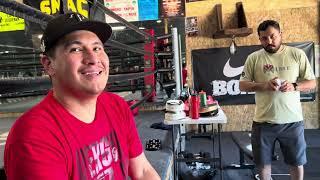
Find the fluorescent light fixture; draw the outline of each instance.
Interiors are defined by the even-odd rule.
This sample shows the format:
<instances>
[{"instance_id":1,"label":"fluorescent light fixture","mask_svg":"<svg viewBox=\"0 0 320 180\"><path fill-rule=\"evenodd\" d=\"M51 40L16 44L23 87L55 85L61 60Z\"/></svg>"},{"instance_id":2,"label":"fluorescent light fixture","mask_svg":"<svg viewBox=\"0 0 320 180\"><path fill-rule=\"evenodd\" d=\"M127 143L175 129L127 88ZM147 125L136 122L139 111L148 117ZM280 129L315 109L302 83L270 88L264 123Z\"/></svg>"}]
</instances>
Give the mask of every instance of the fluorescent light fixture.
<instances>
[{"instance_id":1,"label":"fluorescent light fixture","mask_svg":"<svg viewBox=\"0 0 320 180\"><path fill-rule=\"evenodd\" d=\"M162 22L162 20L158 20L155 22L160 23Z\"/></svg>"},{"instance_id":2,"label":"fluorescent light fixture","mask_svg":"<svg viewBox=\"0 0 320 180\"><path fill-rule=\"evenodd\" d=\"M116 26L112 27L112 30L116 31L119 30L123 30L127 27L123 26Z\"/></svg>"},{"instance_id":3,"label":"fluorescent light fixture","mask_svg":"<svg viewBox=\"0 0 320 180\"><path fill-rule=\"evenodd\" d=\"M144 27L139 27L140 31L141 30L147 29Z\"/></svg>"}]
</instances>

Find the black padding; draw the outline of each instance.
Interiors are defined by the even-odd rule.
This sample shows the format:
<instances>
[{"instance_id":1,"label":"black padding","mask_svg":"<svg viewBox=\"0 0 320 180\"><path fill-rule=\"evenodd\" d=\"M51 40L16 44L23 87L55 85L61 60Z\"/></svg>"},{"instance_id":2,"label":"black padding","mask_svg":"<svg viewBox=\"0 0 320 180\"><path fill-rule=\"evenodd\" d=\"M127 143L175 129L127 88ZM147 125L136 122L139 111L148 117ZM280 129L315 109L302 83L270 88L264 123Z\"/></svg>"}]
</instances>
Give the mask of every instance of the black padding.
<instances>
[{"instance_id":1,"label":"black padding","mask_svg":"<svg viewBox=\"0 0 320 180\"><path fill-rule=\"evenodd\" d=\"M160 139L150 139L148 140L147 140L146 144L146 148L144 148L148 151L157 151L161 149L161 143Z\"/></svg>"},{"instance_id":2,"label":"black padding","mask_svg":"<svg viewBox=\"0 0 320 180\"><path fill-rule=\"evenodd\" d=\"M2 180L6 180L7 178L5 172L6 171L2 168L0 168L0 179Z\"/></svg>"}]
</instances>

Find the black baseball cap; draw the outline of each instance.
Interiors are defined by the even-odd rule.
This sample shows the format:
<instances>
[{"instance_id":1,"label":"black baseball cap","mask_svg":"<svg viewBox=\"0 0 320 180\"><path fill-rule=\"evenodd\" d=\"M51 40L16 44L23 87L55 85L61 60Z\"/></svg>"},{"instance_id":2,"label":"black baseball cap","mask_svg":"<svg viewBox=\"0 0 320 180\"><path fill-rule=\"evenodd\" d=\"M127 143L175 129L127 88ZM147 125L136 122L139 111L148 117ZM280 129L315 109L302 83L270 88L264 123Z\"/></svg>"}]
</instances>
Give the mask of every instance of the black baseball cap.
<instances>
[{"instance_id":1,"label":"black baseball cap","mask_svg":"<svg viewBox=\"0 0 320 180\"><path fill-rule=\"evenodd\" d=\"M50 49L56 44L58 40L67 34L77 30L85 30L90 31L96 34L103 44L104 43L111 37L112 31L111 26L106 23L98 21L93 21L88 19L82 15L81 14L72 12L72 13L63 14L56 17L49 21L44 32L41 42L42 47L41 47L43 52L47 52Z\"/></svg>"}]
</instances>

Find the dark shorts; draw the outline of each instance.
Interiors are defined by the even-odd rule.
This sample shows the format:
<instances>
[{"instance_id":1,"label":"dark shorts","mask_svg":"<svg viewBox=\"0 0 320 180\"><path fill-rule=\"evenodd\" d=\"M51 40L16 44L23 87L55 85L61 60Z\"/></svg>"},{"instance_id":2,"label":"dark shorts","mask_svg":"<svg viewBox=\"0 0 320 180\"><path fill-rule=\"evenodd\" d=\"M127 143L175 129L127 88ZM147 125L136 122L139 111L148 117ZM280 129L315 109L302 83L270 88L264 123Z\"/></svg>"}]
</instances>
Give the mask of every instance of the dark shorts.
<instances>
[{"instance_id":1,"label":"dark shorts","mask_svg":"<svg viewBox=\"0 0 320 180\"><path fill-rule=\"evenodd\" d=\"M304 165L307 162L306 157L306 144L304 136L304 125L302 120L298 122L285 124L279 124L261 123L253 122L252 129L252 135L251 139L254 161L257 166L267 165L271 165L275 142L278 141L286 164L294 166Z\"/></svg>"}]
</instances>

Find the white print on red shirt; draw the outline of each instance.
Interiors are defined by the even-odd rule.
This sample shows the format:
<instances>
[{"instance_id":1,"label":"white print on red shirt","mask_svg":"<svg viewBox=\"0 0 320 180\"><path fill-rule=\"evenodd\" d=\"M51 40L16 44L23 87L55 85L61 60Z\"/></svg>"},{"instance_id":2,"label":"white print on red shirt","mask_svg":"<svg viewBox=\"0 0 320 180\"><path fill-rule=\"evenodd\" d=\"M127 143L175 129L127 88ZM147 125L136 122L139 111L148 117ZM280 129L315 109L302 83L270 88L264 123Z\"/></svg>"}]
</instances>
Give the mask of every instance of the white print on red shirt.
<instances>
[{"instance_id":1,"label":"white print on red shirt","mask_svg":"<svg viewBox=\"0 0 320 180\"><path fill-rule=\"evenodd\" d=\"M94 142L96 143L90 145L87 152L88 166L89 171L91 179L114 179L114 163L118 164L119 158L119 150L118 143L114 141L118 138L111 136L116 136L114 135L116 134L112 133L106 137L101 138L98 142Z\"/></svg>"}]
</instances>

